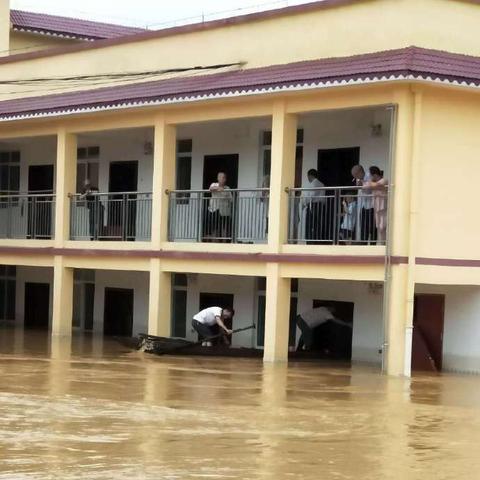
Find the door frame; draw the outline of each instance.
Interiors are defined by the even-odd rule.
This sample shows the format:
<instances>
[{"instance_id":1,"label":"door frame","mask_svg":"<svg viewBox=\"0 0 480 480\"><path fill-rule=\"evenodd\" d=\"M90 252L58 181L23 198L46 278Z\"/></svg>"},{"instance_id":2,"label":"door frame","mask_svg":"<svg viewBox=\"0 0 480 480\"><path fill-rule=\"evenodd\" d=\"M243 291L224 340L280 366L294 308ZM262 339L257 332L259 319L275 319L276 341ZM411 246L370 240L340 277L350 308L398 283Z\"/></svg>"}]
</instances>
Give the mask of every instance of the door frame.
<instances>
[{"instance_id":1,"label":"door frame","mask_svg":"<svg viewBox=\"0 0 480 480\"><path fill-rule=\"evenodd\" d=\"M106 298L107 300L107 292L113 291L120 292L127 292L131 294L132 300L132 310L131 315L132 313L131 325L132 335L133 333L135 310L135 290L132 288L115 287L111 287L105 286L104 289L104 295L103 318L103 335L106 336L105 330L106 324L107 303ZM117 336L115 335L107 335L110 336Z\"/></svg>"},{"instance_id":2,"label":"door frame","mask_svg":"<svg viewBox=\"0 0 480 480\"><path fill-rule=\"evenodd\" d=\"M27 298L27 286L32 285L48 287L48 293L47 300L48 304L47 313L47 321L46 325L45 330L49 330L51 326L52 301L51 300L52 291L51 284L47 282L30 281L26 281L23 286L23 302L24 300L23 309L23 328L41 328L39 327L27 327L26 316L27 311L26 304L31 305L31 303ZM44 327L41 327L43 331Z\"/></svg>"},{"instance_id":3,"label":"door frame","mask_svg":"<svg viewBox=\"0 0 480 480\"><path fill-rule=\"evenodd\" d=\"M433 360L438 371L442 371L443 361L444 333L445 327L445 310L446 296L445 294L429 293L415 293L414 298L414 306L412 322L413 330L412 334L415 335L415 323L417 312L417 302L419 297L442 298L441 327L440 346L439 355L438 359L433 359ZM412 342L411 365L411 370L414 371L413 358L413 344Z\"/></svg>"}]
</instances>

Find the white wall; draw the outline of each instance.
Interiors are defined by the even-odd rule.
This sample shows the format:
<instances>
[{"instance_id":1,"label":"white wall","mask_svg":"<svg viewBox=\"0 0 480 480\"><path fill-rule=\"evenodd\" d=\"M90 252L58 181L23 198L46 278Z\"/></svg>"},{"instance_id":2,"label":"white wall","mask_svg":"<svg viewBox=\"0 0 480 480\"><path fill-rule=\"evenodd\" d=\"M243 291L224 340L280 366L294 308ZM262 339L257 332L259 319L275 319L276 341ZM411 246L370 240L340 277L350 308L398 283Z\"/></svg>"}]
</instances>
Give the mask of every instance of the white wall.
<instances>
[{"instance_id":1,"label":"white wall","mask_svg":"<svg viewBox=\"0 0 480 480\"><path fill-rule=\"evenodd\" d=\"M28 191L28 170L30 165L55 165L56 157L56 137L39 137L37 138L29 138L12 141L4 141L0 142L0 151L20 151L20 192L24 193ZM28 224L28 206L25 199L20 198L10 209L4 208L0 209L0 234L5 235L9 227L9 234L16 238L23 238L27 234ZM51 215L52 230L53 232L54 215ZM10 221L10 226L7 227L7 217Z\"/></svg>"},{"instance_id":2,"label":"white wall","mask_svg":"<svg viewBox=\"0 0 480 480\"><path fill-rule=\"evenodd\" d=\"M251 119L217 122L209 122L185 125L178 128L177 139L192 139L192 189L202 189L203 177L204 155L239 154L238 188L253 188L261 186L262 179L261 174L260 152L261 132L265 130L271 130L271 118L266 119Z\"/></svg>"},{"instance_id":3,"label":"white wall","mask_svg":"<svg viewBox=\"0 0 480 480\"><path fill-rule=\"evenodd\" d=\"M389 179L388 162L390 147L390 112L386 109L381 108L377 109L361 109L333 111L310 114L300 117L298 125L304 129L304 148L302 186L307 187L309 183L306 176L308 169L317 168L318 149L326 149L356 147L360 147L360 164L366 168L376 165L385 172L385 177ZM382 124L382 136L372 136L371 126L375 124Z\"/></svg>"},{"instance_id":4,"label":"white wall","mask_svg":"<svg viewBox=\"0 0 480 480\"><path fill-rule=\"evenodd\" d=\"M318 149L360 147L360 163L366 168L375 165L384 170L388 179L388 160L390 144L390 112L385 107L376 109L361 109L321 112L299 116L298 127L304 129L303 183L307 187L306 173L309 169L317 167ZM219 122L210 122L179 126L177 133L177 139L193 139L192 166L192 189L201 189L203 177L203 160L205 155L226 154L239 154L239 188L260 187L262 182L261 171L261 131L271 130L271 118L266 119L250 119ZM382 124L382 136L373 136L371 127L376 124Z\"/></svg>"},{"instance_id":5,"label":"white wall","mask_svg":"<svg viewBox=\"0 0 480 480\"><path fill-rule=\"evenodd\" d=\"M311 309L314 299L319 300L350 302L354 303L353 337L352 342L352 360L366 362L381 363L381 356L378 352L383 342L383 327L382 316L383 288L376 293L370 293L368 282L339 281L300 279L299 283L298 302L298 314ZM299 337L299 332L297 328L297 341Z\"/></svg>"},{"instance_id":6,"label":"white wall","mask_svg":"<svg viewBox=\"0 0 480 480\"><path fill-rule=\"evenodd\" d=\"M99 167L99 183L98 187L101 192L108 192L109 180L109 166L111 162L122 161L138 161L138 178L137 191L142 192L150 192L152 189L153 157L152 153L146 154L144 148L146 143L153 142L153 129L140 128L142 129L137 129L115 130L92 134L81 134L78 138L78 147L96 146L100 146Z\"/></svg>"},{"instance_id":7,"label":"white wall","mask_svg":"<svg viewBox=\"0 0 480 480\"><path fill-rule=\"evenodd\" d=\"M445 306L443 352L443 370L450 371L480 373L480 287L470 286L446 286L418 285L415 293L432 293L445 295Z\"/></svg>"}]
</instances>

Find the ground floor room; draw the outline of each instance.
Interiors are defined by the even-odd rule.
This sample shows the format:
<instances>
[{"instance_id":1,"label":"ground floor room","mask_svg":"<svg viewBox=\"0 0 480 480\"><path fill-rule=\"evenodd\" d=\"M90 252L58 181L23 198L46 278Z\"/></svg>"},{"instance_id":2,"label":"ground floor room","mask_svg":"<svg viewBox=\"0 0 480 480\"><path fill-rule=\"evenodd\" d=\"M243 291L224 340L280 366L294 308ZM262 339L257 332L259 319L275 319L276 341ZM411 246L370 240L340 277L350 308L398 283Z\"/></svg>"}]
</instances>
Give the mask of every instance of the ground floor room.
<instances>
[{"instance_id":1,"label":"ground floor room","mask_svg":"<svg viewBox=\"0 0 480 480\"><path fill-rule=\"evenodd\" d=\"M315 279L293 279L291 283L289 350L292 354L302 348L303 340L297 316L307 316L310 310L320 307L329 308L345 325L336 325L328 321L316 327L311 350L316 358L329 357L381 365L384 334L383 309L383 284L374 282L338 281ZM412 354L412 366L414 370L456 371L480 373L480 324L478 313L480 302L480 287L417 285L416 289ZM231 343L232 348L262 350L265 342L265 316L266 282L264 277L256 277L184 273L172 275L171 307L171 336L197 341L198 336L192 327L192 317L201 310L210 306L231 307L236 311L230 325L232 329L242 329L254 325L255 329L246 330L232 336ZM132 337L148 331L149 275L143 272L76 269L74 287L73 330L107 336ZM53 296L53 268L43 268L2 266L0 273L0 316L2 323L21 328L49 331L51 327Z\"/></svg>"}]
</instances>

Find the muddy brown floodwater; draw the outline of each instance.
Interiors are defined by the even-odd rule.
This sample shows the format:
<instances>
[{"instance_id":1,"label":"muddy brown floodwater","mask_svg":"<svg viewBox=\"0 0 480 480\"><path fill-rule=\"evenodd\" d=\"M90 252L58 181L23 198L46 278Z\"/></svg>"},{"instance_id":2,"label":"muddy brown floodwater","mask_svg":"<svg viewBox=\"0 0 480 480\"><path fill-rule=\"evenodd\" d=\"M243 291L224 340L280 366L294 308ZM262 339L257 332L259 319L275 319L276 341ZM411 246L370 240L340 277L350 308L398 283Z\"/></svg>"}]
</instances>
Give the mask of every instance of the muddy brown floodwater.
<instances>
[{"instance_id":1,"label":"muddy brown floodwater","mask_svg":"<svg viewBox=\"0 0 480 480\"><path fill-rule=\"evenodd\" d=\"M411 381L381 376L376 369L307 363L263 367L261 360L187 357L156 357L131 351L115 342L81 337L49 344L46 334L26 334L0 329L0 479L64 479L220 479L386 479L479 479L480 407L480 378L463 376L417 377Z\"/></svg>"}]
</instances>

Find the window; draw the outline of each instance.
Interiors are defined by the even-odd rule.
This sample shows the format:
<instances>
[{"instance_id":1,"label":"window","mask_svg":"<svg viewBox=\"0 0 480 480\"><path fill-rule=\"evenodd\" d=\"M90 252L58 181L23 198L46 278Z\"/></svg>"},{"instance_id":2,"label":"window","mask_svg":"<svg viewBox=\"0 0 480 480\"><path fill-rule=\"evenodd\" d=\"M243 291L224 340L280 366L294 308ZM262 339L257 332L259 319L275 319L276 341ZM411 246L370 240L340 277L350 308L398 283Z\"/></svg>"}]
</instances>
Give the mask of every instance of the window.
<instances>
[{"instance_id":1,"label":"window","mask_svg":"<svg viewBox=\"0 0 480 480\"><path fill-rule=\"evenodd\" d=\"M186 139L182 140L178 140L177 145L176 172L176 190L190 190L191 188L192 153L192 149L193 143L191 139ZM177 194L177 198L183 198L188 199L190 194L184 193L182 194ZM188 203L188 200L181 200L177 203Z\"/></svg>"},{"instance_id":2,"label":"window","mask_svg":"<svg viewBox=\"0 0 480 480\"><path fill-rule=\"evenodd\" d=\"M188 279L186 274L172 274L172 282L173 286L172 293L172 310L171 314L172 332L174 337L185 338L187 333L187 326L186 322L187 316L187 293Z\"/></svg>"},{"instance_id":3,"label":"window","mask_svg":"<svg viewBox=\"0 0 480 480\"><path fill-rule=\"evenodd\" d=\"M271 155L272 133L271 131L263 131L261 135L261 161L262 159L261 169L262 181L268 175L270 175L271 169ZM298 163L298 157L303 154L303 148L302 148L304 137L304 129L298 129L296 138L297 146L296 155Z\"/></svg>"},{"instance_id":4,"label":"window","mask_svg":"<svg viewBox=\"0 0 480 480\"><path fill-rule=\"evenodd\" d=\"M16 266L6 266L2 265L0 268L0 320L15 320L15 308L16 286Z\"/></svg>"},{"instance_id":5,"label":"window","mask_svg":"<svg viewBox=\"0 0 480 480\"><path fill-rule=\"evenodd\" d=\"M98 146L89 146L85 147L79 147L77 150L77 159L81 160L88 159L98 159L100 155L100 147Z\"/></svg>"},{"instance_id":6,"label":"window","mask_svg":"<svg viewBox=\"0 0 480 480\"><path fill-rule=\"evenodd\" d=\"M99 188L99 166L100 146L88 146L86 147L79 147L77 150L77 172L76 189L77 193L83 193L84 185L88 179L92 187Z\"/></svg>"},{"instance_id":7,"label":"window","mask_svg":"<svg viewBox=\"0 0 480 480\"><path fill-rule=\"evenodd\" d=\"M20 151L4 151L0 153L0 194L18 194L20 189Z\"/></svg>"}]
</instances>

